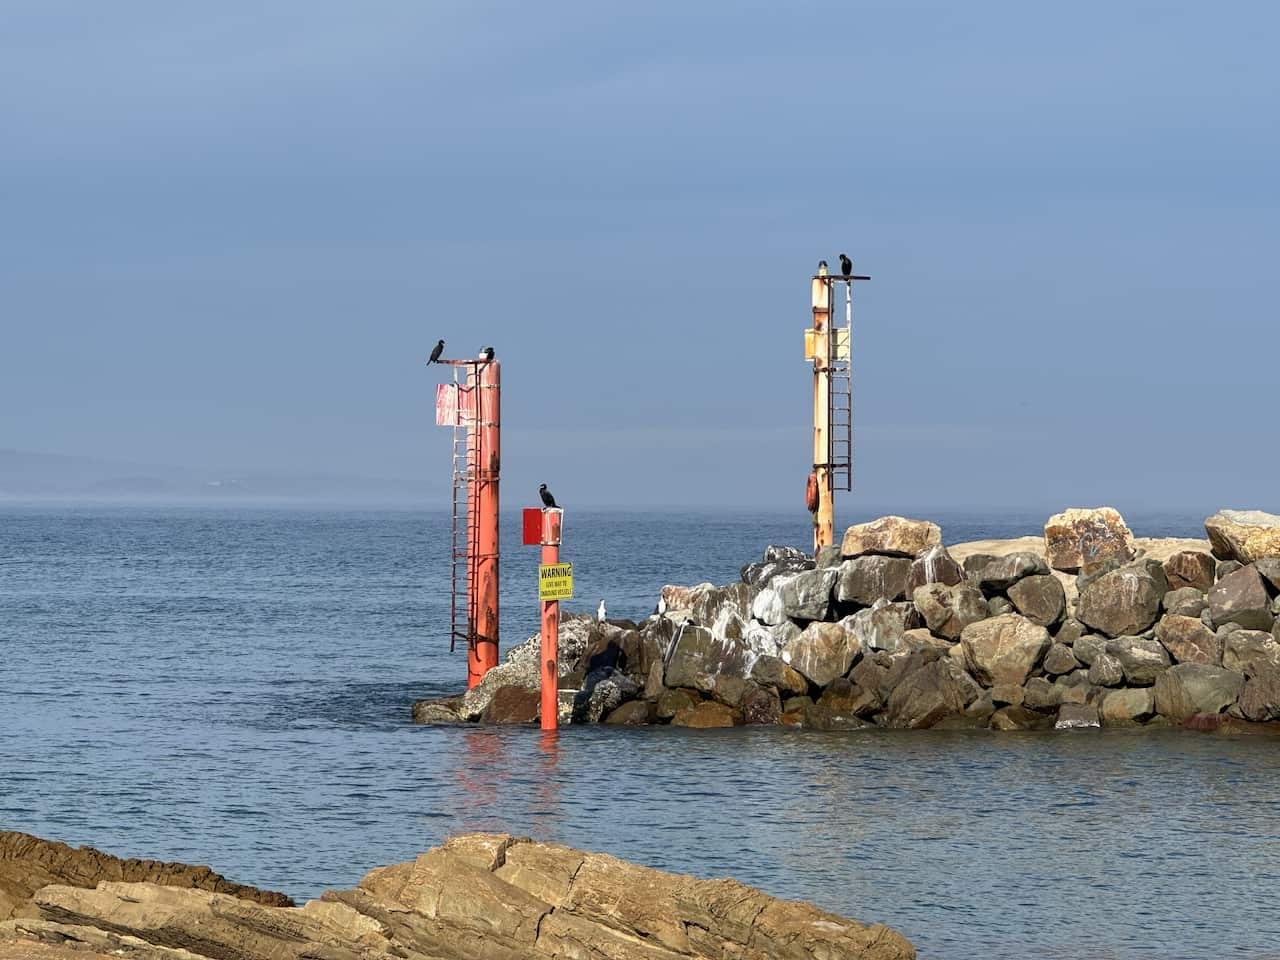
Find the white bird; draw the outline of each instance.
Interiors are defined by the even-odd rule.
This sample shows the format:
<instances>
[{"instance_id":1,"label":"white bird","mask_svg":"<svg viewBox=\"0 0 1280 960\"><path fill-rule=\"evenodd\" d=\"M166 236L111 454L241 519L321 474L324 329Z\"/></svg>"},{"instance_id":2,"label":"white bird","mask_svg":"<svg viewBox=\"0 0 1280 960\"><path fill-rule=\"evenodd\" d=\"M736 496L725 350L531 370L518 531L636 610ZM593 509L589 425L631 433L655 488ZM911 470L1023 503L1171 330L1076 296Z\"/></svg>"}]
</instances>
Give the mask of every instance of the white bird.
<instances>
[{"instance_id":1,"label":"white bird","mask_svg":"<svg viewBox=\"0 0 1280 960\"><path fill-rule=\"evenodd\" d=\"M606 618L606 610L605 601L602 598L597 611L598 622L604 622Z\"/></svg>"},{"instance_id":2,"label":"white bird","mask_svg":"<svg viewBox=\"0 0 1280 960\"><path fill-rule=\"evenodd\" d=\"M657 607L657 614L660 616L664 616L667 610L667 602L664 596L660 596Z\"/></svg>"}]
</instances>

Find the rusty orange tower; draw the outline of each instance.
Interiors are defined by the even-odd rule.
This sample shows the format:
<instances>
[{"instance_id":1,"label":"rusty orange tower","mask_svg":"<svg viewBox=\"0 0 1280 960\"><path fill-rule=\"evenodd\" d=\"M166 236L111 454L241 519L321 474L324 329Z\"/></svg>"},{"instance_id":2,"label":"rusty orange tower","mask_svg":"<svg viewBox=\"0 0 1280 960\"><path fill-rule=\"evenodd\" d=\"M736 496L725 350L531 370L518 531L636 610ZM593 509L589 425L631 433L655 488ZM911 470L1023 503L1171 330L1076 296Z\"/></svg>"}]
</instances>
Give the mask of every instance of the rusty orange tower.
<instances>
[{"instance_id":1,"label":"rusty orange tower","mask_svg":"<svg viewBox=\"0 0 1280 960\"><path fill-rule=\"evenodd\" d=\"M813 515L815 551L834 542L834 490L852 490L852 371L851 367L852 291L854 281L868 281L871 277L860 275L830 275L824 262L811 280L813 327L805 331L806 359L813 360L814 380L813 403L813 467L808 484L807 505ZM838 284L842 284L845 297L845 324L841 327L834 324L832 305Z\"/></svg>"},{"instance_id":2,"label":"rusty orange tower","mask_svg":"<svg viewBox=\"0 0 1280 960\"><path fill-rule=\"evenodd\" d=\"M476 686L487 671L497 665L499 641L499 535L498 530L500 455L501 393L500 364L489 356L474 360L438 360L453 369L453 382L437 386L437 424L453 427L452 462L451 583L451 650L462 640L468 650L468 687Z\"/></svg>"}]
</instances>

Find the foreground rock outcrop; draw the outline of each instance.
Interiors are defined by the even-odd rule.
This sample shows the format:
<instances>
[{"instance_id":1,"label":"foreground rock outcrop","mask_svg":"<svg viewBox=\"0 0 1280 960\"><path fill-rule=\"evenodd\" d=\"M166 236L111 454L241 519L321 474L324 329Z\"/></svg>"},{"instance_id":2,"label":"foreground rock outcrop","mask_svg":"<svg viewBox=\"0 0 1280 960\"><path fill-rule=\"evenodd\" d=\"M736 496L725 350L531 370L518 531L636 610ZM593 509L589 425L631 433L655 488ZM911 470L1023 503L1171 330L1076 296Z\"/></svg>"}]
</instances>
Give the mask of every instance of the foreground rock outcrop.
<instances>
[{"instance_id":1,"label":"foreground rock outcrop","mask_svg":"<svg viewBox=\"0 0 1280 960\"><path fill-rule=\"evenodd\" d=\"M292 906L294 902L284 894L232 883L206 866L194 866L149 860L121 859L86 846L77 848L18 832L0 831L0 921L16 916L34 916L36 911L31 899L37 890L52 884L91 888L103 881L146 882L175 887L200 889L273 906Z\"/></svg>"},{"instance_id":2,"label":"foreground rock outcrop","mask_svg":"<svg viewBox=\"0 0 1280 960\"><path fill-rule=\"evenodd\" d=\"M1259 723L1280 731L1280 556L1280 518L1225 510L1205 521L1210 540L1135 538L1117 510L1071 509L1047 519L1042 537L943 546L938 525L893 515L848 528L841 541L810 557L793 548L770 546L761 561L743 566L738 584L663 587L661 613L638 624L567 616L561 625L561 722L660 723L700 728L769 724L818 729L976 727L1004 730L1174 723L1221 731ZM414 705L418 721L537 719L537 637L518 647L473 690L460 697ZM1207 723L1221 714L1235 723Z\"/></svg>"},{"instance_id":3,"label":"foreground rock outcrop","mask_svg":"<svg viewBox=\"0 0 1280 960\"><path fill-rule=\"evenodd\" d=\"M147 960L529 960L561 958L588 960L679 960L685 958L908 960L916 955L910 942L884 925L864 925L800 903L779 900L732 880L701 880L632 864L609 856L502 834L472 834L456 837L410 862L372 870L353 891L330 891L300 907L273 906L212 891L147 883L100 882L94 889L57 884L42 887L32 897L36 915L0 922L0 957L8 944L40 942Z\"/></svg>"}]
</instances>

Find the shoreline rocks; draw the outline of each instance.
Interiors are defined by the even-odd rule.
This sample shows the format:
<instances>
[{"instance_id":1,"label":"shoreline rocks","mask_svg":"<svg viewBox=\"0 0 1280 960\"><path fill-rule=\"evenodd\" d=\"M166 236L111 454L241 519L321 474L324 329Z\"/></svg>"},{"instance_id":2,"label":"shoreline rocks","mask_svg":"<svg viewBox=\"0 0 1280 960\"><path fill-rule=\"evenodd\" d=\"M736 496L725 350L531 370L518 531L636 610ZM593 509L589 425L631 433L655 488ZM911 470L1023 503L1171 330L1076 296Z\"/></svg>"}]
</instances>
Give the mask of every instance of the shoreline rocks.
<instances>
[{"instance_id":1,"label":"shoreline rocks","mask_svg":"<svg viewBox=\"0 0 1280 960\"><path fill-rule=\"evenodd\" d=\"M454 837L412 861L370 870L354 890L330 891L301 906L263 903L189 885L123 881L85 873L83 885L43 884L43 873L20 874L30 861L0 859L0 868L34 889L21 915L0 922L0 957L25 944L71 947L66 956L122 956L145 960L388 960L407 957L443 960L499 960L605 956L617 960L692 960L704 957L762 956L790 960L819 956L833 960L914 960L915 948L899 933L878 923L869 925L828 913L806 903L780 900L731 879L705 880L649 868L608 856L507 834L467 834ZM175 874L202 869L169 864Z\"/></svg>"},{"instance_id":2,"label":"shoreline rocks","mask_svg":"<svg viewBox=\"0 0 1280 960\"><path fill-rule=\"evenodd\" d=\"M1048 518L1043 536L943 546L940 527L928 521L892 516L848 528L838 546L825 548L816 560L793 548L770 546L761 561L744 565L740 583L662 588L666 612L639 623L600 623L572 614L562 620L560 662L563 722L659 723L704 728L767 724L818 729L905 728L1076 729L1151 723L1217 730L1280 729L1280 516L1224 510L1205 521L1210 540L1135 538L1117 510L1105 508L1068 510ZM464 696L414 704L414 718L423 722L537 718L536 636ZM525 692L497 695L507 685Z\"/></svg>"}]
</instances>

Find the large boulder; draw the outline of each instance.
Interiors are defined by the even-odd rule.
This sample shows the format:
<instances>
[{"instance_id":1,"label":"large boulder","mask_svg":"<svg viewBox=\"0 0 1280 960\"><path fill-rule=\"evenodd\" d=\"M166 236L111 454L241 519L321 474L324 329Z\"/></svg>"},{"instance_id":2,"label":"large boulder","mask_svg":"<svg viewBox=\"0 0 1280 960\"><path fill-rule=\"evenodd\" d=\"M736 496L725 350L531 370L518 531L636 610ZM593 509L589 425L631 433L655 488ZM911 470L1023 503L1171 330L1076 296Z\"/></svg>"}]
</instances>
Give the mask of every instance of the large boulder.
<instances>
[{"instance_id":1,"label":"large boulder","mask_svg":"<svg viewBox=\"0 0 1280 960\"><path fill-rule=\"evenodd\" d=\"M765 587L776 577L812 569L815 565L815 560L794 547L770 545L766 548L762 561L749 564L743 567L740 572L741 579L745 584L758 589Z\"/></svg>"},{"instance_id":2,"label":"large boulder","mask_svg":"<svg viewBox=\"0 0 1280 960\"><path fill-rule=\"evenodd\" d=\"M923 618L928 629L939 636L952 640L958 639L965 627L970 624L987 618L989 611L982 593L977 587L967 583L948 585L940 583L930 583L917 588L913 595L913 604Z\"/></svg>"},{"instance_id":3,"label":"large boulder","mask_svg":"<svg viewBox=\"0 0 1280 960\"><path fill-rule=\"evenodd\" d=\"M1169 653L1175 662L1183 663L1221 664L1221 643L1216 634L1197 617L1166 614L1155 626L1155 637Z\"/></svg>"},{"instance_id":4,"label":"large boulder","mask_svg":"<svg viewBox=\"0 0 1280 960\"><path fill-rule=\"evenodd\" d=\"M895 728L921 729L931 727L947 716L962 715L966 707L978 697L981 691L974 681L954 659L946 657L927 664L903 678L890 694L884 716L886 725Z\"/></svg>"},{"instance_id":5,"label":"large boulder","mask_svg":"<svg viewBox=\"0 0 1280 960\"><path fill-rule=\"evenodd\" d=\"M1235 560L1243 564L1248 564L1265 557L1280 557L1280 516L1260 511L1221 510L1205 521L1204 525L1215 555L1222 559Z\"/></svg>"},{"instance_id":6,"label":"large boulder","mask_svg":"<svg viewBox=\"0 0 1280 960\"><path fill-rule=\"evenodd\" d=\"M1124 678L1124 671L1123 666L1117 657L1109 653L1103 652L1094 657L1087 675L1088 682L1094 686L1103 687L1116 687L1122 685Z\"/></svg>"},{"instance_id":7,"label":"large boulder","mask_svg":"<svg viewBox=\"0 0 1280 960\"><path fill-rule=\"evenodd\" d=\"M781 701L777 689L750 684L739 706L745 725L761 725L776 724L781 714Z\"/></svg>"},{"instance_id":8,"label":"large boulder","mask_svg":"<svg viewBox=\"0 0 1280 960\"><path fill-rule=\"evenodd\" d=\"M928 548L942 543L940 528L931 522L904 518L896 516L886 516L870 522L848 527L844 535L841 549L842 557L851 558L869 554L882 554L912 558Z\"/></svg>"},{"instance_id":9,"label":"large boulder","mask_svg":"<svg viewBox=\"0 0 1280 960\"><path fill-rule=\"evenodd\" d=\"M1109 641L1106 637L1094 634L1086 634L1076 639L1072 649L1073 655L1085 666L1091 665L1096 657L1106 652L1106 646Z\"/></svg>"},{"instance_id":10,"label":"large boulder","mask_svg":"<svg viewBox=\"0 0 1280 960\"><path fill-rule=\"evenodd\" d=\"M1007 614L970 624L963 629L960 640L968 670L984 687L999 683L1022 684L1038 665L1051 644L1048 630L1016 614Z\"/></svg>"},{"instance_id":11,"label":"large boulder","mask_svg":"<svg viewBox=\"0 0 1280 960\"><path fill-rule=\"evenodd\" d=\"M1009 598L1018 612L1032 621L1046 627L1051 627L1061 620L1065 611L1065 590L1056 577L1044 574L1037 574L1023 578L1010 585L1007 591Z\"/></svg>"},{"instance_id":12,"label":"large boulder","mask_svg":"<svg viewBox=\"0 0 1280 960\"><path fill-rule=\"evenodd\" d=\"M839 576L839 568L810 570L774 580L773 587L780 597L782 609L787 617L800 621L825 620L829 614L834 587Z\"/></svg>"},{"instance_id":13,"label":"large boulder","mask_svg":"<svg viewBox=\"0 0 1280 960\"><path fill-rule=\"evenodd\" d=\"M910 603L887 603L879 601L870 608L864 609L843 621L848 623L862 650L877 650L894 651L898 650L907 631L923 626L923 620L914 605Z\"/></svg>"},{"instance_id":14,"label":"large boulder","mask_svg":"<svg viewBox=\"0 0 1280 960\"><path fill-rule=\"evenodd\" d=\"M1164 561L1163 566L1171 591L1189 587L1195 588L1202 594L1211 589L1215 581L1216 561L1212 555L1203 551L1193 550L1184 550L1173 554Z\"/></svg>"},{"instance_id":15,"label":"large boulder","mask_svg":"<svg viewBox=\"0 0 1280 960\"><path fill-rule=\"evenodd\" d=\"M1144 722L1152 717L1156 711L1154 690L1149 688L1120 689L1110 690L1101 698L1099 711L1101 720L1104 725L1123 725Z\"/></svg>"},{"instance_id":16,"label":"large boulder","mask_svg":"<svg viewBox=\"0 0 1280 960\"><path fill-rule=\"evenodd\" d=\"M1240 710L1246 720L1257 722L1280 720L1280 669L1270 669L1258 673L1246 680L1239 698Z\"/></svg>"},{"instance_id":17,"label":"large boulder","mask_svg":"<svg viewBox=\"0 0 1280 960\"><path fill-rule=\"evenodd\" d=\"M877 555L865 555L842 562L839 568L839 576L835 589L835 598L839 603L869 606L878 600L897 601L904 598L912 561L906 558Z\"/></svg>"},{"instance_id":18,"label":"large boulder","mask_svg":"<svg viewBox=\"0 0 1280 960\"><path fill-rule=\"evenodd\" d=\"M1263 631L1237 630L1224 634L1222 663L1225 668L1238 671L1247 677L1251 677L1275 670L1280 668L1280 643L1274 635Z\"/></svg>"},{"instance_id":19,"label":"large boulder","mask_svg":"<svg viewBox=\"0 0 1280 960\"><path fill-rule=\"evenodd\" d=\"M759 591L753 599L751 610L752 617L759 622L768 626L780 625L787 621L787 616L780 592L772 587L765 587Z\"/></svg>"},{"instance_id":20,"label":"large boulder","mask_svg":"<svg viewBox=\"0 0 1280 960\"><path fill-rule=\"evenodd\" d=\"M1219 714L1238 699L1244 684L1244 676L1238 672L1210 664L1182 663L1163 671L1157 678L1154 689L1157 713L1177 722L1185 721L1198 714Z\"/></svg>"},{"instance_id":21,"label":"large boulder","mask_svg":"<svg viewBox=\"0 0 1280 960\"><path fill-rule=\"evenodd\" d=\"M722 586L700 585L693 591L691 611L693 618L701 625L711 627L728 612L732 612L743 621L751 619L752 605L757 589L743 582Z\"/></svg>"},{"instance_id":22,"label":"large boulder","mask_svg":"<svg viewBox=\"0 0 1280 960\"><path fill-rule=\"evenodd\" d=\"M1064 703L1059 711L1055 724L1055 729L1078 729L1097 728L1101 726L1099 712L1096 706L1083 703Z\"/></svg>"},{"instance_id":23,"label":"large boulder","mask_svg":"<svg viewBox=\"0 0 1280 960\"><path fill-rule=\"evenodd\" d=\"M1276 617L1270 612L1271 599L1266 588L1266 584L1254 566L1248 565L1234 571L1221 579L1208 593L1208 608L1214 625L1218 626L1230 622L1251 630L1270 630Z\"/></svg>"},{"instance_id":24,"label":"large boulder","mask_svg":"<svg viewBox=\"0 0 1280 960\"><path fill-rule=\"evenodd\" d=\"M599 723L609 714L625 702L633 699L641 693L641 686L622 672L612 667L602 667L587 674L582 687L574 697L572 718L574 723Z\"/></svg>"},{"instance_id":25,"label":"large boulder","mask_svg":"<svg viewBox=\"0 0 1280 960\"><path fill-rule=\"evenodd\" d=\"M1126 684L1130 686L1149 686L1153 684L1160 673L1169 668L1171 662L1168 652L1157 640L1137 637L1121 637L1109 642L1106 649L1108 654L1116 658L1120 662Z\"/></svg>"},{"instance_id":26,"label":"large boulder","mask_svg":"<svg viewBox=\"0 0 1280 960\"><path fill-rule=\"evenodd\" d=\"M808 680L778 656L760 656L751 667L750 679L760 686L776 688L783 695L799 695L808 692Z\"/></svg>"},{"instance_id":27,"label":"large boulder","mask_svg":"<svg viewBox=\"0 0 1280 960\"><path fill-rule=\"evenodd\" d=\"M966 563L969 579L974 582L986 593L1004 592L1022 578L1037 575L1048 575L1049 569L1043 557L1031 551L1018 551L1001 556L991 558L980 566L975 565L973 569Z\"/></svg>"},{"instance_id":28,"label":"large boulder","mask_svg":"<svg viewBox=\"0 0 1280 960\"><path fill-rule=\"evenodd\" d=\"M1125 563L1135 556L1133 537L1123 518L1113 507L1103 507L1094 509L1072 508L1049 518L1044 527L1044 533L1047 563L1055 569L1072 573L1110 559L1118 559Z\"/></svg>"},{"instance_id":29,"label":"large boulder","mask_svg":"<svg viewBox=\"0 0 1280 960\"><path fill-rule=\"evenodd\" d=\"M1080 663L1073 653L1071 648L1063 644L1055 642L1044 657L1043 666L1046 673L1055 676L1063 675L1071 673L1080 668Z\"/></svg>"},{"instance_id":30,"label":"large boulder","mask_svg":"<svg viewBox=\"0 0 1280 960\"><path fill-rule=\"evenodd\" d=\"M838 623L812 622L796 637L788 643L782 654L782 660L809 680L821 687L846 674L863 651L846 619Z\"/></svg>"},{"instance_id":31,"label":"large boulder","mask_svg":"<svg viewBox=\"0 0 1280 960\"><path fill-rule=\"evenodd\" d=\"M1163 609L1168 614L1197 617L1207 608L1207 600L1203 592L1194 587L1183 587L1175 590L1171 589L1165 596L1162 602Z\"/></svg>"},{"instance_id":32,"label":"large boulder","mask_svg":"<svg viewBox=\"0 0 1280 960\"><path fill-rule=\"evenodd\" d=\"M685 687L711 692L716 677L723 674L743 678L748 676L754 657L745 644L739 641L720 641L706 628L687 624L679 633L667 663L665 673L665 685L670 688Z\"/></svg>"},{"instance_id":33,"label":"large boulder","mask_svg":"<svg viewBox=\"0 0 1280 960\"><path fill-rule=\"evenodd\" d=\"M1091 581L1082 589L1077 602L1076 617L1090 627L1112 637L1137 635L1151 627L1160 615L1163 597L1168 591L1167 581L1160 563L1139 561L1108 572Z\"/></svg>"},{"instance_id":34,"label":"large boulder","mask_svg":"<svg viewBox=\"0 0 1280 960\"><path fill-rule=\"evenodd\" d=\"M517 723L529 723L539 718L540 710L540 691L521 686L507 686L497 689L480 716L481 722L498 724Z\"/></svg>"},{"instance_id":35,"label":"large boulder","mask_svg":"<svg viewBox=\"0 0 1280 960\"><path fill-rule=\"evenodd\" d=\"M908 576L905 595L910 598L917 588L928 583L938 583L953 585L962 582L965 578L964 569L951 555L945 546L939 543L920 552L911 563Z\"/></svg>"},{"instance_id":36,"label":"large boulder","mask_svg":"<svg viewBox=\"0 0 1280 960\"><path fill-rule=\"evenodd\" d=\"M675 727L686 727L698 729L726 728L735 726L742 722L742 717L740 712L724 704L714 701L703 701L678 711L672 719L671 725Z\"/></svg>"}]
</instances>

